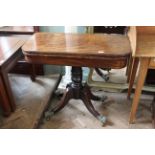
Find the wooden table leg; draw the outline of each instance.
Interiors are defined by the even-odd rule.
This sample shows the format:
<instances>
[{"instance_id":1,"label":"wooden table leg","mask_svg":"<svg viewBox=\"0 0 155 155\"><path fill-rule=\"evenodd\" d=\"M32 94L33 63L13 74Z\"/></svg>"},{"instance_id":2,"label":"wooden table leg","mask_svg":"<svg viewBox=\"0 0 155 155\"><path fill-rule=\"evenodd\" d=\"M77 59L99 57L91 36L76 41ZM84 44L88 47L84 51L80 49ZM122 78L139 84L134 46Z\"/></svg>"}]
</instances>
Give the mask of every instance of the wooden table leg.
<instances>
[{"instance_id":1,"label":"wooden table leg","mask_svg":"<svg viewBox=\"0 0 155 155\"><path fill-rule=\"evenodd\" d=\"M152 113L152 118L153 128L155 128L155 96L154 94L154 98L152 102L152 109L151 107Z\"/></svg>"},{"instance_id":2,"label":"wooden table leg","mask_svg":"<svg viewBox=\"0 0 155 155\"><path fill-rule=\"evenodd\" d=\"M1 70L1 74L2 78L6 91L9 101L10 105L12 111L15 111L16 107L15 101L12 91L10 84L9 78L8 74L10 70L14 67L18 60L21 59L22 55L22 54L21 50L17 50L19 51L15 51L17 52L13 55L12 56L9 60L7 64L2 66Z\"/></svg>"},{"instance_id":3,"label":"wooden table leg","mask_svg":"<svg viewBox=\"0 0 155 155\"><path fill-rule=\"evenodd\" d=\"M1 75L0 77L0 96L2 104L1 102L1 104L3 111L3 112L5 116L9 116L11 112L11 108L9 102L9 101L5 88Z\"/></svg>"},{"instance_id":4,"label":"wooden table leg","mask_svg":"<svg viewBox=\"0 0 155 155\"><path fill-rule=\"evenodd\" d=\"M129 70L131 70L128 76L130 76L129 79L129 85L127 98L130 99L131 92L132 90L136 75L138 67L139 61L139 59L138 58L134 58L132 62L133 63L131 69Z\"/></svg>"},{"instance_id":5,"label":"wooden table leg","mask_svg":"<svg viewBox=\"0 0 155 155\"><path fill-rule=\"evenodd\" d=\"M69 100L73 98L74 99L81 99L84 103L86 107L93 116L94 116L100 121L104 124L106 120L106 117L101 115L101 114L96 111L92 103L91 104L91 99L94 100L101 100L103 101L107 98L105 97L101 98L96 96L91 93L90 89L87 85L82 83L82 68L80 67L72 67L72 82L69 84L68 84L65 92L62 98L57 106L51 110L45 113L46 116L45 117L49 119L50 115L52 115L57 112L64 108L67 104Z\"/></svg>"},{"instance_id":6,"label":"wooden table leg","mask_svg":"<svg viewBox=\"0 0 155 155\"><path fill-rule=\"evenodd\" d=\"M31 64L31 69L30 73L31 71L30 75L31 73L30 77L33 82L34 82L36 77L35 64Z\"/></svg>"},{"instance_id":7,"label":"wooden table leg","mask_svg":"<svg viewBox=\"0 0 155 155\"><path fill-rule=\"evenodd\" d=\"M12 111L15 111L16 107L15 101L14 98L10 84L9 77L8 76L8 72L4 71L2 71L2 75L3 81L4 84L6 89L7 95L8 96L11 108Z\"/></svg>"},{"instance_id":8,"label":"wooden table leg","mask_svg":"<svg viewBox=\"0 0 155 155\"><path fill-rule=\"evenodd\" d=\"M141 95L142 87L143 87L146 76L150 61L150 58L140 58L140 66L139 70L138 79L136 86L136 88L133 100L130 114L129 123L133 123L133 122L135 118L136 112L138 107L140 95Z\"/></svg>"}]
</instances>

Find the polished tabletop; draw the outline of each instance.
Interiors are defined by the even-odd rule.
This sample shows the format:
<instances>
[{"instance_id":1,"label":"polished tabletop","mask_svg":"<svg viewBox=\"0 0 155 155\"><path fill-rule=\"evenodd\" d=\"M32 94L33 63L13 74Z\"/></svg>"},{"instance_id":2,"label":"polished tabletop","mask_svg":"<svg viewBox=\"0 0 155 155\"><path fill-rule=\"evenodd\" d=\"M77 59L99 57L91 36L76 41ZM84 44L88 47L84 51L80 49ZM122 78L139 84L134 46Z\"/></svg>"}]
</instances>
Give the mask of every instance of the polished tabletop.
<instances>
[{"instance_id":1,"label":"polished tabletop","mask_svg":"<svg viewBox=\"0 0 155 155\"><path fill-rule=\"evenodd\" d=\"M85 66L86 61L101 60L110 58L111 60L111 57L115 59L120 58L126 58L131 53L130 44L128 37L124 35L113 34L109 35L105 34L75 34L53 33L36 33L23 45L22 50L25 55L27 60L30 61L39 63L40 62L45 63L47 60L49 64L50 63L68 65L76 65L75 62L79 63L75 60L80 59L77 61L83 60L83 62L81 62L81 66L83 65ZM70 58L70 62L68 62L64 60ZM60 63L60 58L62 58L63 59ZM59 62L55 62L58 60L59 58ZM64 64L62 61L64 61L65 61ZM91 66L93 65L89 65L87 66ZM54 60L55 57L55 61Z\"/></svg>"},{"instance_id":2,"label":"polished tabletop","mask_svg":"<svg viewBox=\"0 0 155 155\"><path fill-rule=\"evenodd\" d=\"M40 54L40 53L49 55L56 54L60 54L60 55L64 54L65 56L68 55L72 54L77 55L125 55L129 53L130 51L130 45L127 37L123 35L113 34L109 35L103 34L65 34L59 33L61 34L45 33L36 33L36 34L32 36L29 40L23 47L24 52L27 53Z\"/></svg>"},{"instance_id":3,"label":"polished tabletop","mask_svg":"<svg viewBox=\"0 0 155 155\"><path fill-rule=\"evenodd\" d=\"M0 37L0 66L2 66L15 52L24 44L24 40L19 39L21 38L11 37Z\"/></svg>"}]
</instances>

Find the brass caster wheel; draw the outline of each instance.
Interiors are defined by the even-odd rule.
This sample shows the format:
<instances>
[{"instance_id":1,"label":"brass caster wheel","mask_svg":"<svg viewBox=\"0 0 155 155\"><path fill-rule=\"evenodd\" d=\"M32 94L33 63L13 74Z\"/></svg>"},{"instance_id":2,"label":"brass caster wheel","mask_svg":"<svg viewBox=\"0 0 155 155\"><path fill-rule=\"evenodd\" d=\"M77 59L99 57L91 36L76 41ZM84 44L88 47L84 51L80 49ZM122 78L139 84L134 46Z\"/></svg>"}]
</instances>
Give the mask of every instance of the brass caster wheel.
<instances>
[{"instance_id":1,"label":"brass caster wheel","mask_svg":"<svg viewBox=\"0 0 155 155\"><path fill-rule=\"evenodd\" d=\"M107 120L105 116L101 115L100 115L97 117L98 119L102 124L102 126L104 126L106 122L106 120Z\"/></svg>"}]
</instances>

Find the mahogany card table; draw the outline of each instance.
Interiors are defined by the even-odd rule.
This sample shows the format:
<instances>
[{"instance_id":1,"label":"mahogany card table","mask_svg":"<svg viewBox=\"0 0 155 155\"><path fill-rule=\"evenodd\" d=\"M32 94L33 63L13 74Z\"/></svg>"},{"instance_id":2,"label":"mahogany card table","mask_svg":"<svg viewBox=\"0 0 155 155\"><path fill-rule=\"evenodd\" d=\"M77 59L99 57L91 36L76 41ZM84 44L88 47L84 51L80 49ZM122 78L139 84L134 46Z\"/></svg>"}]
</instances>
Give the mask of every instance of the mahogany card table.
<instances>
[{"instance_id":1,"label":"mahogany card table","mask_svg":"<svg viewBox=\"0 0 155 155\"><path fill-rule=\"evenodd\" d=\"M70 99L81 99L90 113L103 123L107 122L106 121L106 117L102 115L97 111L95 109L91 101L92 100L101 100L101 98L92 94L91 90L87 85L82 83L82 67L91 67L95 68L95 67L119 69L125 67L131 52L128 36L115 34L75 34L53 33L36 33L23 45L22 50L25 56L25 58L28 62L36 64L47 64L68 66L72 66L71 75L72 82L66 86L66 90L58 105L52 109L51 114L53 114L59 111L66 106ZM103 101L105 98L103 96Z\"/></svg>"}]
</instances>

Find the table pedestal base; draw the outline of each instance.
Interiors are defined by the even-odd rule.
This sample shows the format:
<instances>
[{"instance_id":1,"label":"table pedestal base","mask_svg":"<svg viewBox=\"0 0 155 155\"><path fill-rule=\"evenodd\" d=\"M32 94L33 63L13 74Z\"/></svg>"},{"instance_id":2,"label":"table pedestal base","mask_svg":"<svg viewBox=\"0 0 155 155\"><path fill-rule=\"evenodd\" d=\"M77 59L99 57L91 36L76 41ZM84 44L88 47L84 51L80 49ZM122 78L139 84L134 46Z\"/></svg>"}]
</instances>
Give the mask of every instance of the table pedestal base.
<instances>
[{"instance_id":1,"label":"table pedestal base","mask_svg":"<svg viewBox=\"0 0 155 155\"><path fill-rule=\"evenodd\" d=\"M49 111L45 113L45 116L48 120L50 117L50 116L54 114L64 108L67 104L70 99L81 99L90 113L94 116L100 121L104 124L106 121L106 117L101 115L98 111L96 111L91 101L92 100L99 100L103 101L108 97L105 97L105 96L101 98L92 94L89 87L85 84L82 84L82 68L80 67L72 67L72 72L71 76L72 82L67 85L65 92L59 103L56 107Z\"/></svg>"}]
</instances>

